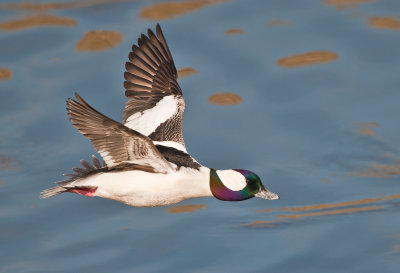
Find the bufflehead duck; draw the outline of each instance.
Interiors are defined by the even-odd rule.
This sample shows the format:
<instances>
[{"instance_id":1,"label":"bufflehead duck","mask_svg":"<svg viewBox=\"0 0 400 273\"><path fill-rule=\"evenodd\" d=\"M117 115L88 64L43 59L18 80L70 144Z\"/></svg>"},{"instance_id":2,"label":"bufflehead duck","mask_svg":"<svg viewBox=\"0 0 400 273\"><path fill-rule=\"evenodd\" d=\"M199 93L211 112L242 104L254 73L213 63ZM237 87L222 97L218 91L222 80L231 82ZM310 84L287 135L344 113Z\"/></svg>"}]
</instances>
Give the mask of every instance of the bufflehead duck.
<instances>
[{"instance_id":1,"label":"bufflehead duck","mask_svg":"<svg viewBox=\"0 0 400 273\"><path fill-rule=\"evenodd\" d=\"M164 206L174 204L190 198L211 197L226 201L241 201L255 196L266 199L279 199L278 195L267 190L255 173L243 169L221 170L211 169L201 165L187 153L182 134L182 120L185 104L182 91L177 81L177 72L170 52L160 26L157 23L155 35L150 28L147 36L142 34L138 41L138 45L133 45L126 67L124 86L128 100L125 106L122 123L112 120L94 109L75 92L76 99L67 99L67 109L69 118L75 128L91 141L93 147L103 158L103 164L93 155L91 164L81 159L82 168L73 168L74 174L65 174L69 179L57 182L57 186L43 191L40 197L45 198L66 192L70 192L92 197L96 196L119 201L132 206L143 207Z\"/></svg>"}]
</instances>

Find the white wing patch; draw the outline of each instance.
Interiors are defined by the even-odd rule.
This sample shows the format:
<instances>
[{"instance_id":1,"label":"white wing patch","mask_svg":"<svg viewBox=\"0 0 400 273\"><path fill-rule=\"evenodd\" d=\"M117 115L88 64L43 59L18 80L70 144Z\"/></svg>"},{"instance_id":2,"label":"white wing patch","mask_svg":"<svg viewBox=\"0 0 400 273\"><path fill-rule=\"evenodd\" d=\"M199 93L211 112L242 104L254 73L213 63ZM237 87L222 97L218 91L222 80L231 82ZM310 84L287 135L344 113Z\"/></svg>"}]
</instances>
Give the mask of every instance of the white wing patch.
<instances>
[{"instance_id":1,"label":"white wing patch","mask_svg":"<svg viewBox=\"0 0 400 273\"><path fill-rule=\"evenodd\" d=\"M172 95L166 96L162 99L152 108L146 110L142 112L138 112L130 116L127 121L124 125L143 134L147 136L154 132L158 126L172 117L178 110L178 100Z\"/></svg>"},{"instance_id":2,"label":"white wing patch","mask_svg":"<svg viewBox=\"0 0 400 273\"><path fill-rule=\"evenodd\" d=\"M218 176L221 180L224 185L231 190L237 191L241 190L247 185L245 177L240 173L236 171L232 170L217 170L217 174Z\"/></svg>"}]
</instances>

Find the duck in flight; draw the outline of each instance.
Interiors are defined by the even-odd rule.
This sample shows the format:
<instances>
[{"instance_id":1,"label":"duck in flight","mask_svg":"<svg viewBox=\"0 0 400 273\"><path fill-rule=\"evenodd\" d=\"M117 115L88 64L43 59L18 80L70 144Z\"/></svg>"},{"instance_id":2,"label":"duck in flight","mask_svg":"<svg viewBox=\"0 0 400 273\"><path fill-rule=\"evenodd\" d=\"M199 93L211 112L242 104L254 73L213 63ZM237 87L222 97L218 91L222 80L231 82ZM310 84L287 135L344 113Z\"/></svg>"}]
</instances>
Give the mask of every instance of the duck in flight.
<instances>
[{"instance_id":1,"label":"duck in flight","mask_svg":"<svg viewBox=\"0 0 400 273\"><path fill-rule=\"evenodd\" d=\"M40 197L45 198L66 192L70 192L92 197L96 196L119 201L132 206L143 207L164 206L174 204L190 198L213 197L225 201L242 201L255 196L266 199L279 199L278 195L266 189L258 175L250 171L239 169L219 170L203 166L187 153L182 133L182 119L185 107L182 91L177 81L177 72L170 52L160 26L157 24L155 33L149 28L147 36L142 34L138 41L138 45L133 45L126 67L124 87L127 98L122 123L113 120L94 109L75 92L76 99L68 99L66 103L69 118L73 126L82 134L91 141L93 148L103 157L103 164L93 155L91 164L81 159L82 168L73 168L74 174L64 174L68 179L57 182L57 186L43 191Z\"/></svg>"}]
</instances>

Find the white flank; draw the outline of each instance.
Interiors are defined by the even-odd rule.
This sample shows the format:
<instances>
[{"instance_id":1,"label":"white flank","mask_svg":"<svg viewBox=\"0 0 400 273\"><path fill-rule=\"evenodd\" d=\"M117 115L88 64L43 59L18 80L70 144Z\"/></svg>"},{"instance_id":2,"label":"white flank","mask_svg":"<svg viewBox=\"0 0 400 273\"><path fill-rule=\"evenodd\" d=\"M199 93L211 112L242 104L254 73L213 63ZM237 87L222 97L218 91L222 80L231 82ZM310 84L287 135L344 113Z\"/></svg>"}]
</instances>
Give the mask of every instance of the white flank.
<instances>
[{"instance_id":1,"label":"white flank","mask_svg":"<svg viewBox=\"0 0 400 273\"><path fill-rule=\"evenodd\" d=\"M111 199L125 203L129 205L141 207L146 206L161 206L170 205L188 199L192 198L212 196L209 186L209 169L204 167L199 170L183 168L178 171L165 174L144 172L135 170L136 171L111 172L95 174L86 178L75 181L70 184L72 186L93 186L97 187L95 196Z\"/></svg>"},{"instance_id":2,"label":"white flank","mask_svg":"<svg viewBox=\"0 0 400 273\"><path fill-rule=\"evenodd\" d=\"M162 99L152 108L146 110L142 112L138 112L130 116L127 121L124 125L143 134L147 136L154 132L159 125L164 122L171 118L178 110L178 100L172 95L166 96Z\"/></svg>"},{"instance_id":3,"label":"white flank","mask_svg":"<svg viewBox=\"0 0 400 273\"><path fill-rule=\"evenodd\" d=\"M187 153L185 146L177 142L173 141L153 141L153 144L156 145L163 145L161 146L171 147L184 152Z\"/></svg>"},{"instance_id":4,"label":"white flank","mask_svg":"<svg viewBox=\"0 0 400 273\"><path fill-rule=\"evenodd\" d=\"M245 177L240 173L236 171L232 170L217 170L217 174L218 176L221 180L224 185L228 188L235 191L241 190L247 185Z\"/></svg>"}]
</instances>

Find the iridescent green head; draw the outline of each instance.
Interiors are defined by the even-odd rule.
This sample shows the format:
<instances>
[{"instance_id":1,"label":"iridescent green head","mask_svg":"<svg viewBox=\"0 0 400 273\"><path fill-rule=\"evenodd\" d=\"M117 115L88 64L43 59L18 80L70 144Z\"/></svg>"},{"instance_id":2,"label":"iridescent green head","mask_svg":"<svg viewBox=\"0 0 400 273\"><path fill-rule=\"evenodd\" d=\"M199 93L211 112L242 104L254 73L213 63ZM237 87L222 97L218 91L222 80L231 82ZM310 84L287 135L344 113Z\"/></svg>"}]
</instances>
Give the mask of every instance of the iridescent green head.
<instances>
[{"instance_id":1,"label":"iridescent green head","mask_svg":"<svg viewBox=\"0 0 400 273\"><path fill-rule=\"evenodd\" d=\"M280 199L278 195L267 190L261 181L258 175L250 171L241 169L227 170L222 171L214 169L210 169L210 188L213 196L220 200L227 201L240 201L248 199L254 197L254 196L262 198L271 200L276 199Z\"/></svg>"}]
</instances>

